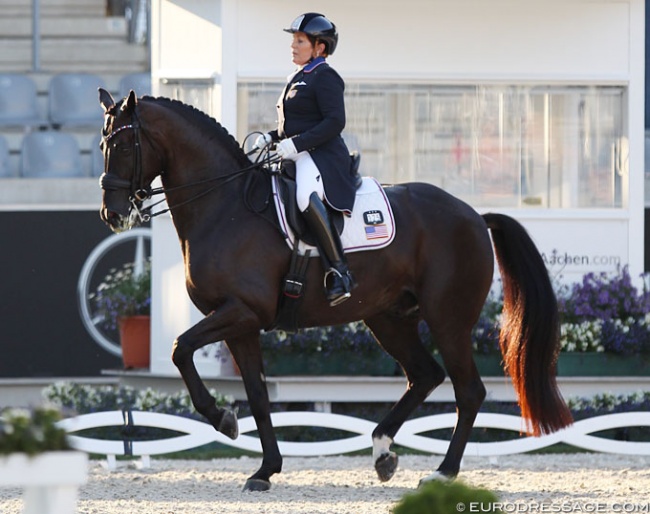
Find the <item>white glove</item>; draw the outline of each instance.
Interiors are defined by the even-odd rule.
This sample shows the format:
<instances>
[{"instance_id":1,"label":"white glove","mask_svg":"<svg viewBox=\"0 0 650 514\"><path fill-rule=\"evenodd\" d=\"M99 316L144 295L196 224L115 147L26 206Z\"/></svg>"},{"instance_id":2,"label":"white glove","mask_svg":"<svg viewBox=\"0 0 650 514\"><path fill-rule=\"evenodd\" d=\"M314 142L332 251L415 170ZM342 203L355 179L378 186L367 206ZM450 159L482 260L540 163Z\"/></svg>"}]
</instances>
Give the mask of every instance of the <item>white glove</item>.
<instances>
[{"instance_id":1,"label":"white glove","mask_svg":"<svg viewBox=\"0 0 650 514\"><path fill-rule=\"evenodd\" d=\"M293 160L298 156L298 153L292 138L284 139L277 144L276 151L279 156L284 159L288 159Z\"/></svg>"},{"instance_id":2,"label":"white glove","mask_svg":"<svg viewBox=\"0 0 650 514\"><path fill-rule=\"evenodd\" d=\"M267 134L262 134L258 136L255 142L254 147L261 150L262 149L272 142L272 138L270 134L266 133Z\"/></svg>"}]
</instances>

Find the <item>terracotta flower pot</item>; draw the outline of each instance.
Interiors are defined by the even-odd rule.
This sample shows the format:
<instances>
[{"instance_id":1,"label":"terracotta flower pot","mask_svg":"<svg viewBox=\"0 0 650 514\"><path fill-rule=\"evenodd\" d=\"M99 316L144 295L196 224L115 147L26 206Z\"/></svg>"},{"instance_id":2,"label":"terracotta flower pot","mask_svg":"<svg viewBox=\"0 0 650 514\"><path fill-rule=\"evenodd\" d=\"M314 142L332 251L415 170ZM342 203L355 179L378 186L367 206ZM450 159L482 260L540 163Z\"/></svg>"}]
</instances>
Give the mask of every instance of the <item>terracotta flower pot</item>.
<instances>
[{"instance_id":1,"label":"terracotta flower pot","mask_svg":"<svg viewBox=\"0 0 650 514\"><path fill-rule=\"evenodd\" d=\"M123 363L125 368L148 368L150 364L150 316L141 315L120 318L119 323L119 329Z\"/></svg>"}]
</instances>

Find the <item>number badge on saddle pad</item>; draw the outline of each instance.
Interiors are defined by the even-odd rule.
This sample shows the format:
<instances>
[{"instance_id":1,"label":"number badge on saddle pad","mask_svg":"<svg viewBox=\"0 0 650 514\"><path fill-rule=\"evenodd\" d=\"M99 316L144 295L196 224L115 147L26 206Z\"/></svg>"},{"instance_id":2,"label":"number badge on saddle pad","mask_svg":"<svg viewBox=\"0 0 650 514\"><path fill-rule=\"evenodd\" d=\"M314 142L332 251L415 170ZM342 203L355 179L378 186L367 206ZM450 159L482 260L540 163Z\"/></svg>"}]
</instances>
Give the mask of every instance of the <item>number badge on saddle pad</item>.
<instances>
[{"instance_id":1,"label":"number badge on saddle pad","mask_svg":"<svg viewBox=\"0 0 650 514\"><path fill-rule=\"evenodd\" d=\"M367 240L382 239L388 238L390 234L387 226L384 222L383 212L379 210L374 210L370 211L363 212L363 217L365 225L365 235Z\"/></svg>"}]
</instances>

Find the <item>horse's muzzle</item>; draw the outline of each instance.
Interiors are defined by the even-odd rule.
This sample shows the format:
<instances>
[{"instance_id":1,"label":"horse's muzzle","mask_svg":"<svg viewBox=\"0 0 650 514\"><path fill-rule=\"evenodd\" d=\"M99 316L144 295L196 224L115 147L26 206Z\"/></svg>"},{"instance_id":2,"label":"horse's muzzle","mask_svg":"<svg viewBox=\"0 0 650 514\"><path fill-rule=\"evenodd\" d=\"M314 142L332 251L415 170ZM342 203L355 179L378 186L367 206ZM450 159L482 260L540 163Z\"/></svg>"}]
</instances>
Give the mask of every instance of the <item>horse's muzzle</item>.
<instances>
[{"instance_id":1,"label":"horse's muzzle","mask_svg":"<svg viewBox=\"0 0 650 514\"><path fill-rule=\"evenodd\" d=\"M125 216L109 209L104 206L100 210L100 217L105 224L115 233L120 233L126 231L134 226L132 216L128 215Z\"/></svg>"}]
</instances>

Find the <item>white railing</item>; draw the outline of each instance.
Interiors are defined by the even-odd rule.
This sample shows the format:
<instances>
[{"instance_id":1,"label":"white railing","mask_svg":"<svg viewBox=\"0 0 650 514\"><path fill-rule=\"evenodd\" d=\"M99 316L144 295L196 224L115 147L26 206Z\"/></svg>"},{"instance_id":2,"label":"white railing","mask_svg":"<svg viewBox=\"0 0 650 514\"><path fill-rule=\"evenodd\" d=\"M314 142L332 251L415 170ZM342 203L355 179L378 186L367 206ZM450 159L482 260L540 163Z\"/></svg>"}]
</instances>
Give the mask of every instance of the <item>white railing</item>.
<instances>
[{"instance_id":1,"label":"white railing","mask_svg":"<svg viewBox=\"0 0 650 514\"><path fill-rule=\"evenodd\" d=\"M61 421L60 425L70 434L87 429L114 426L129 426L152 427L176 431L184 435L152 441L106 440L70 435L70 443L75 449L107 456L109 468L114 469L117 455L141 456L143 468L149 466L150 456L187 450L213 442L218 442L235 448L262 453L260 439L243 434L257 430L251 416L239 420L240 436L234 441L217 432L207 423L172 415L138 411L111 411L83 415ZM478 428L488 428L514 431L518 435L514 439L500 442L468 443L465 456L494 456L521 453L543 448L559 443L566 443L572 446L597 452L642 455L650 455L650 443L612 440L588 434L616 428L650 426L650 412L630 412L604 415L578 421L571 426L556 433L539 437L518 437L525 429L525 424L521 417L501 414L479 413L474 426ZM359 434L351 437L319 442L279 442L280 452L286 456L316 456L348 453L372 447L372 431L377 423L359 418L329 413L307 412L283 412L270 415L275 427L301 426L337 429ZM430 453L443 454L447 452L448 441L419 435L433 430L453 428L456 422L456 414L440 414L408 420L402 427L395 438L395 444Z\"/></svg>"}]
</instances>

